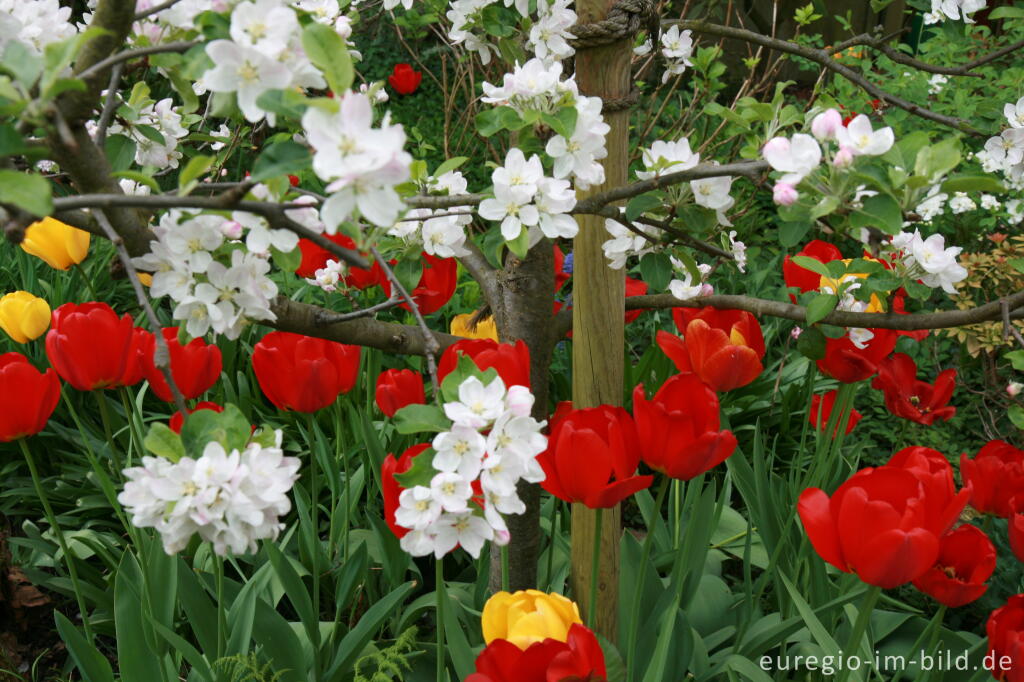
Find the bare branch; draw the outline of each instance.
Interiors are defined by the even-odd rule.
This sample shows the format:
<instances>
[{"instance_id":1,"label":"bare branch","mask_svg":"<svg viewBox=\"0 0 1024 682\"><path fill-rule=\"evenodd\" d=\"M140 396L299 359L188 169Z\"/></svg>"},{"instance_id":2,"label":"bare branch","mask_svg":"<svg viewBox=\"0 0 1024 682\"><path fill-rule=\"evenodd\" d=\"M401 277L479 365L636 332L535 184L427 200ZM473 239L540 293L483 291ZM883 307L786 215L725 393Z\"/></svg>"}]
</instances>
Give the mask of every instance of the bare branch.
<instances>
[{"instance_id":1,"label":"bare branch","mask_svg":"<svg viewBox=\"0 0 1024 682\"><path fill-rule=\"evenodd\" d=\"M94 139L98 148L104 148L108 127L113 117L118 99L117 91L120 83L123 70L123 63L118 63L112 69L106 97L102 111L98 122Z\"/></svg>"},{"instance_id":2,"label":"bare branch","mask_svg":"<svg viewBox=\"0 0 1024 682\"><path fill-rule=\"evenodd\" d=\"M86 79L110 67L136 58L143 57L153 54L175 52L184 52L201 43L201 41L187 41L185 42L167 43L124 51L113 54L82 71L76 77Z\"/></svg>"},{"instance_id":3,"label":"bare branch","mask_svg":"<svg viewBox=\"0 0 1024 682\"><path fill-rule=\"evenodd\" d=\"M1011 322L1010 308L1009 301L1005 298L998 301L1001 305L1001 312L1003 324L1003 336L1004 342L1011 335L1024 348L1024 337L1016 327Z\"/></svg>"},{"instance_id":4,"label":"bare branch","mask_svg":"<svg viewBox=\"0 0 1024 682\"><path fill-rule=\"evenodd\" d=\"M141 20L158 13L171 7L182 0L166 0L166 1L135 14L134 20L137 21Z\"/></svg>"},{"instance_id":5,"label":"bare branch","mask_svg":"<svg viewBox=\"0 0 1024 682\"><path fill-rule=\"evenodd\" d=\"M917 116L972 135L981 136L986 134L971 127L969 122L963 119L939 114L888 92L867 80L862 74L832 58L829 51L800 45L792 42L768 37L761 34L743 29L712 24L702 20L667 20L662 24L677 24L683 29L687 29L700 33L741 40L766 47L778 51L796 55L814 62L831 71L840 75L875 97Z\"/></svg>"},{"instance_id":6,"label":"bare branch","mask_svg":"<svg viewBox=\"0 0 1024 682\"><path fill-rule=\"evenodd\" d=\"M386 301L371 306L367 308L345 313L336 313L326 310L320 311L316 316L316 323L324 325L372 316L377 312L393 307L401 303L402 299L397 293L393 293Z\"/></svg>"}]
</instances>

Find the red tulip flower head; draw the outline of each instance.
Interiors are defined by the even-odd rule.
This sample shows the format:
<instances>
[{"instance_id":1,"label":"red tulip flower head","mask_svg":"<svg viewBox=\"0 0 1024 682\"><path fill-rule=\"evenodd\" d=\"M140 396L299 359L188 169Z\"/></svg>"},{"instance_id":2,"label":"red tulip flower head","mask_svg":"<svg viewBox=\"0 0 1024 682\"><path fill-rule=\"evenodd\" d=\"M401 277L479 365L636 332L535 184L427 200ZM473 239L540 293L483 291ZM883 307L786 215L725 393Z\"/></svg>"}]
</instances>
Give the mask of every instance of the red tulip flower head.
<instances>
[{"instance_id":1,"label":"red tulip flower head","mask_svg":"<svg viewBox=\"0 0 1024 682\"><path fill-rule=\"evenodd\" d=\"M529 349L524 341L519 340L514 344L496 342L490 339L464 339L446 348L440 358L438 365L438 378L441 382L451 372L457 368L459 355L466 354L471 358L480 370L485 371L493 367L498 373L507 387L517 385L530 387L530 360Z\"/></svg>"},{"instance_id":2,"label":"red tulip flower head","mask_svg":"<svg viewBox=\"0 0 1024 682\"><path fill-rule=\"evenodd\" d=\"M1012 498L1024 492L1024 452L1001 440L993 440L982 447L973 459L968 458L966 454L962 455L960 462L960 470L965 485L972 489L970 503L973 508L982 513L991 513L1007 519L1013 511L1010 502Z\"/></svg>"},{"instance_id":3,"label":"red tulip flower head","mask_svg":"<svg viewBox=\"0 0 1024 682\"><path fill-rule=\"evenodd\" d=\"M9 442L22 437L34 435L44 428L60 397L60 382L57 374L52 368L43 373L39 372L22 354L15 352L0 354L0 442Z\"/></svg>"},{"instance_id":4,"label":"red tulip flower head","mask_svg":"<svg viewBox=\"0 0 1024 682\"><path fill-rule=\"evenodd\" d=\"M425 261L422 274L416 287L410 293L421 313L425 315L435 312L444 306L451 298L455 291L457 276L457 260L453 258L439 258L423 252L422 257ZM391 283L386 277L380 282L386 295L390 297L391 293ZM398 306L409 310L408 303L403 303Z\"/></svg>"},{"instance_id":5,"label":"red tulip flower head","mask_svg":"<svg viewBox=\"0 0 1024 682\"><path fill-rule=\"evenodd\" d=\"M426 404L422 375L409 369L402 370L390 369L381 373L377 379L375 395L377 405L386 416L391 417L400 409L410 404Z\"/></svg>"},{"instance_id":6,"label":"red tulip flower head","mask_svg":"<svg viewBox=\"0 0 1024 682\"><path fill-rule=\"evenodd\" d=\"M995 610L990 614L986 627L989 648L985 660L991 668L991 673L995 679L1019 682L1024 679L1024 593L1009 597L1005 605Z\"/></svg>"},{"instance_id":7,"label":"red tulip flower head","mask_svg":"<svg viewBox=\"0 0 1024 682\"><path fill-rule=\"evenodd\" d=\"M408 95L414 93L418 88L422 79L422 73L413 69L409 63L399 63L394 66L392 74L388 77L388 81L392 88L400 95Z\"/></svg>"},{"instance_id":8,"label":"red tulip flower head","mask_svg":"<svg viewBox=\"0 0 1024 682\"><path fill-rule=\"evenodd\" d=\"M907 354L895 353L881 362L878 369L878 376L872 381L872 388L883 390L886 407L895 415L925 425L932 425L937 419L947 420L954 416L956 408L948 405L954 389L956 369L949 369L941 372L936 379L934 385L916 379L917 366Z\"/></svg>"},{"instance_id":9,"label":"red tulip flower head","mask_svg":"<svg viewBox=\"0 0 1024 682\"><path fill-rule=\"evenodd\" d=\"M656 337L658 345L673 362L681 373L693 372L715 391L728 391L751 383L763 370L761 362L765 349L761 328L756 319L747 311L721 310L708 307L695 313L685 309L677 309L673 314L677 326L683 333L683 339L659 330Z\"/></svg>"},{"instance_id":10,"label":"red tulip flower head","mask_svg":"<svg viewBox=\"0 0 1024 682\"><path fill-rule=\"evenodd\" d=\"M826 561L842 571L855 573L866 583L888 589L915 580L934 565L939 555L939 538L948 528L946 521L951 515L954 520L966 502L966 490L954 497L936 518L927 499L929 490L912 470L889 465L859 471L842 484L831 497L816 487L805 490L799 498L798 512L808 537L817 553Z\"/></svg>"},{"instance_id":11,"label":"red tulip flower head","mask_svg":"<svg viewBox=\"0 0 1024 682\"><path fill-rule=\"evenodd\" d=\"M720 431L719 401L714 391L693 374L677 374L667 380L650 401L645 398L643 384L634 389L634 416L642 460L651 468L675 479L689 480L718 465L732 454L737 444L734 435L729 431Z\"/></svg>"},{"instance_id":12,"label":"red tulip flower head","mask_svg":"<svg viewBox=\"0 0 1024 682\"><path fill-rule=\"evenodd\" d=\"M627 276L625 282L625 298L645 295L648 290L648 284L642 280L631 278ZM644 309L637 309L633 310L626 310L624 319L625 324L629 324L636 320L644 311Z\"/></svg>"},{"instance_id":13,"label":"red tulip flower head","mask_svg":"<svg viewBox=\"0 0 1024 682\"><path fill-rule=\"evenodd\" d=\"M825 357L816 361L819 371L843 383L855 383L869 378L877 372L880 363L894 350L898 335L892 330L886 329L870 329L874 336L862 344L862 348L852 341L848 334L838 338L826 338Z\"/></svg>"},{"instance_id":14,"label":"red tulip flower head","mask_svg":"<svg viewBox=\"0 0 1024 682\"><path fill-rule=\"evenodd\" d=\"M170 352L170 364L172 376L177 387L185 399L196 399L210 388L219 378L222 367L221 351L216 345L208 344L201 338L192 339L189 343L183 346L178 341L178 327L163 328L162 334ZM157 396L162 400L169 402L173 401L173 395L162 372L155 365L153 352L143 357L145 376Z\"/></svg>"},{"instance_id":15,"label":"red tulip flower head","mask_svg":"<svg viewBox=\"0 0 1024 682\"><path fill-rule=\"evenodd\" d=\"M632 418L623 408L604 405L593 408L570 410L553 420L547 450L537 457L547 477L541 484L544 489L566 502L580 502L592 509L613 507L627 497L650 486L653 476L635 476L639 460L636 430Z\"/></svg>"},{"instance_id":16,"label":"red tulip flower head","mask_svg":"<svg viewBox=\"0 0 1024 682\"><path fill-rule=\"evenodd\" d=\"M66 303L53 311L52 325L46 336L46 352L50 363L59 375L76 389L86 391L117 386L124 375L129 362L134 333L131 315L126 315L120 318L107 303L90 302L81 304Z\"/></svg>"},{"instance_id":17,"label":"red tulip flower head","mask_svg":"<svg viewBox=\"0 0 1024 682\"><path fill-rule=\"evenodd\" d=\"M833 390L821 395L816 393L812 398L809 420L812 425L822 431L826 429L834 407L837 391ZM848 435L863 416L857 411L851 408L844 434ZM840 424L836 423L832 437L836 437Z\"/></svg>"},{"instance_id":18,"label":"red tulip flower head","mask_svg":"<svg viewBox=\"0 0 1024 682\"><path fill-rule=\"evenodd\" d=\"M146 360L153 358L155 339L153 333L141 327L134 327L133 336L124 373L118 381L117 386L132 386L145 379Z\"/></svg>"},{"instance_id":19,"label":"red tulip flower head","mask_svg":"<svg viewBox=\"0 0 1024 682\"><path fill-rule=\"evenodd\" d=\"M280 409L312 413L335 402L339 394L349 392L356 383L360 361L361 347L286 332L274 331L265 336L255 345L252 357L253 367L261 388L270 401Z\"/></svg>"},{"instance_id":20,"label":"red tulip flower head","mask_svg":"<svg viewBox=\"0 0 1024 682\"><path fill-rule=\"evenodd\" d=\"M1009 504L1011 511L1008 521L1008 530L1009 542L1012 552L1019 561L1024 561L1024 494L1016 496L1010 500Z\"/></svg>"},{"instance_id":21,"label":"red tulip flower head","mask_svg":"<svg viewBox=\"0 0 1024 682\"><path fill-rule=\"evenodd\" d=\"M940 536L953 526L970 497L970 487L966 485L961 491L957 492L952 467L946 456L936 450L920 446L912 446L900 450L891 457L886 466L899 468L911 472L923 486L926 512Z\"/></svg>"},{"instance_id":22,"label":"red tulip flower head","mask_svg":"<svg viewBox=\"0 0 1024 682\"><path fill-rule=\"evenodd\" d=\"M935 565L913 582L914 586L946 606L955 608L974 601L983 595L988 586L984 583L991 577L996 565L996 550L988 536L978 528L968 524L947 533L940 538L939 556Z\"/></svg>"},{"instance_id":23,"label":"red tulip flower head","mask_svg":"<svg viewBox=\"0 0 1024 682\"><path fill-rule=\"evenodd\" d=\"M384 501L385 520L388 526L395 536L400 539L410 532L407 528L397 525L395 518L395 512L400 507L399 499L402 489L395 476L406 472L412 467L414 457L431 446L428 442L410 447L397 459L391 454L387 455L381 466L381 484Z\"/></svg>"},{"instance_id":24,"label":"red tulip flower head","mask_svg":"<svg viewBox=\"0 0 1024 682\"><path fill-rule=\"evenodd\" d=\"M783 275L786 286L798 288L801 293L817 290L821 282L821 275L797 264L788 255L784 258L783 267ZM831 244L818 240L812 240L796 255L812 258L821 262L826 263L844 258L838 248ZM797 300L794 295L790 294L791 301L795 304Z\"/></svg>"},{"instance_id":25,"label":"red tulip flower head","mask_svg":"<svg viewBox=\"0 0 1024 682\"><path fill-rule=\"evenodd\" d=\"M467 677L465 682L560 682L564 680L587 682L606 682L607 675L603 652L594 633L583 625L574 622L570 628L565 642L550 638L535 643L523 650L506 639L494 639L476 658L476 672Z\"/></svg>"}]
</instances>

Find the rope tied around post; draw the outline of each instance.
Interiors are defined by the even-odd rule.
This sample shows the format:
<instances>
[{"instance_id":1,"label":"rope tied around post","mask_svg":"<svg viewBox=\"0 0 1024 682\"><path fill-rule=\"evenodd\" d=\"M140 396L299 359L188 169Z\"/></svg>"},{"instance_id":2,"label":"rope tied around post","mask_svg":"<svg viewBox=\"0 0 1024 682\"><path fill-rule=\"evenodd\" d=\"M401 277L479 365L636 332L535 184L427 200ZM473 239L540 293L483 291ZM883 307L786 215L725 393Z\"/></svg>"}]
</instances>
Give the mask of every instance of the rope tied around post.
<instances>
[{"instance_id":1,"label":"rope tied around post","mask_svg":"<svg viewBox=\"0 0 1024 682\"><path fill-rule=\"evenodd\" d=\"M656 38L659 26L653 0L617 0L609 10L605 19L591 23L577 23L568 30L576 37L568 42L577 50L604 46L626 38L631 38L643 29L647 29Z\"/></svg>"}]
</instances>

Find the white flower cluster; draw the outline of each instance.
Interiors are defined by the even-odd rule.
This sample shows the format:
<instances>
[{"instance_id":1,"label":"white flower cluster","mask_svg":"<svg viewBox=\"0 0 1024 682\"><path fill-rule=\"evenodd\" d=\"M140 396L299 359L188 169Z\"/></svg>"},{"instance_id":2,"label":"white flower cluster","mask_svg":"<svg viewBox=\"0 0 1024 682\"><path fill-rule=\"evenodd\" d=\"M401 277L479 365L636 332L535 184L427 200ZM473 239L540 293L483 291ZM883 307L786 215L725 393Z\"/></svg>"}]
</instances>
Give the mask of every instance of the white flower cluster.
<instances>
[{"instance_id":1,"label":"white flower cluster","mask_svg":"<svg viewBox=\"0 0 1024 682\"><path fill-rule=\"evenodd\" d=\"M154 297L169 295L177 304L173 313L174 319L185 320L188 335L198 338L211 330L232 339L237 338L243 327L251 321L277 319L270 309L271 301L278 291L275 283L267 276L270 269L267 252L271 245L286 252L295 248L298 239L291 231L271 229L262 217L235 211L230 221L219 215L199 214L171 209L153 229L158 238L150 244L150 253L132 260L134 265L153 274L150 292ZM221 249L227 239L238 240L246 230L246 249Z\"/></svg>"},{"instance_id":2,"label":"white flower cluster","mask_svg":"<svg viewBox=\"0 0 1024 682\"><path fill-rule=\"evenodd\" d=\"M642 160L645 170L635 172L638 179L645 180L676 172L690 169L696 166L700 160L699 153L693 152L686 136L675 141L669 142L659 140L653 143L651 147L642 151ZM733 206L735 201L730 194L733 179L729 176L717 176L690 181L689 187L695 203L701 206L716 211L718 222L725 226L732 226L724 213ZM687 198L677 185L668 189L677 205Z\"/></svg>"},{"instance_id":3,"label":"white flower cluster","mask_svg":"<svg viewBox=\"0 0 1024 682\"><path fill-rule=\"evenodd\" d=\"M942 21L946 18L957 20L962 18L965 23L975 23L970 15L986 7L986 0L931 0L931 11L924 15L924 24L934 24Z\"/></svg>"},{"instance_id":4,"label":"white flower cluster","mask_svg":"<svg viewBox=\"0 0 1024 682\"><path fill-rule=\"evenodd\" d=\"M906 269L906 275L920 280L929 287L940 287L949 294L957 293L954 285L967 277L968 271L957 263L957 257L962 251L961 247L946 247L944 237L940 234L935 234L924 239L918 229L914 233L904 232L894 236L887 244L899 261Z\"/></svg>"},{"instance_id":5,"label":"white flower cluster","mask_svg":"<svg viewBox=\"0 0 1024 682\"><path fill-rule=\"evenodd\" d=\"M263 109L256 103L259 96L268 91L295 88L323 88L327 86L321 74L312 64L303 50L301 42L301 29L295 10L280 0L256 0L240 2L231 13L230 34L231 40L222 39L213 41L206 46L206 51L215 66L203 74L199 82L201 87L214 92L235 92L239 107L247 120L253 123L265 118L272 126L276 120L274 114Z\"/></svg>"},{"instance_id":6,"label":"white flower cluster","mask_svg":"<svg viewBox=\"0 0 1024 682\"><path fill-rule=\"evenodd\" d=\"M208 443L199 459L184 457L175 462L159 457L143 457L143 466L126 469L124 473L128 480L117 499L131 513L133 525L140 528L153 527L160 533L165 551L172 555L185 549L193 535L198 533L202 540L212 543L216 554L242 554L256 551L258 539L275 539L284 526L278 519L291 509L288 494L297 478L300 463L297 458L284 456L281 447L281 432L277 430L275 447L264 447L253 441L243 451L233 450L229 453L217 442Z\"/></svg>"},{"instance_id":7,"label":"white flower cluster","mask_svg":"<svg viewBox=\"0 0 1024 682\"><path fill-rule=\"evenodd\" d=\"M940 192L940 185L936 184L930 188L924 200L915 207L915 211L921 218L922 222L928 222L937 216L943 214L945 203L948 198L948 194Z\"/></svg>"},{"instance_id":8,"label":"white flower cluster","mask_svg":"<svg viewBox=\"0 0 1024 682\"><path fill-rule=\"evenodd\" d=\"M954 193L953 197L949 202L949 206L953 214L959 214L975 210L977 207L976 203L964 192L958 192L960 191Z\"/></svg>"},{"instance_id":9,"label":"white flower cluster","mask_svg":"<svg viewBox=\"0 0 1024 682\"><path fill-rule=\"evenodd\" d=\"M527 38L528 47L533 51L536 57L546 62L559 61L574 55L574 50L568 42L574 37L569 30L577 21L577 15L570 6L571 0L537 0L537 17L533 18ZM463 44L467 50L476 52L484 65L488 64L493 56L500 53L497 45L489 39L484 24L484 11L499 0L453 0L446 15L451 27L448 33L449 40L455 45ZM521 17L530 19L529 0L502 0L505 7L513 6ZM385 8L389 4L397 4L398 0L385 0ZM403 4L408 3L407 9L413 0L402 0Z\"/></svg>"},{"instance_id":10,"label":"white flower cluster","mask_svg":"<svg viewBox=\"0 0 1024 682\"><path fill-rule=\"evenodd\" d=\"M182 116L173 110L173 100L169 97L156 102L150 102L139 111L136 119L125 124L115 123L110 126L107 133L124 135L135 143L135 162L141 166L150 166L158 169L177 168L182 155L178 148L178 141L188 135L188 129L182 126ZM137 126L147 126L147 135ZM86 128L92 128L96 125L90 121ZM154 130L160 135L151 135Z\"/></svg>"},{"instance_id":11,"label":"white flower cluster","mask_svg":"<svg viewBox=\"0 0 1024 682\"><path fill-rule=\"evenodd\" d=\"M670 261L676 274L681 274L682 279L676 278L672 279L669 284L669 292L678 299L684 300L711 295L714 291L712 286L706 282L712 268L707 264L698 264L698 270L701 276L700 281L694 282L692 274L682 261L670 255Z\"/></svg>"},{"instance_id":12,"label":"white flower cluster","mask_svg":"<svg viewBox=\"0 0 1024 682\"><path fill-rule=\"evenodd\" d=\"M409 211L402 220L389 230L388 234L403 239L408 244L421 243L424 251L438 258L461 257L470 253L464 246L466 238L465 227L472 222L472 211L470 206L457 206L441 209L420 208ZM466 193L469 184L460 171L448 171L440 176L427 178L422 188L424 193L430 195L458 195Z\"/></svg>"},{"instance_id":13,"label":"white flower cluster","mask_svg":"<svg viewBox=\"0 0 1024 682\"><path fill-rule=\"evenodd\" d=\"M458 401L444 404L445 415L454 422L449 430L438 434L433 440L432 468L435 472L428 486L418 485L401 491L395 517L396 524L411 531L401 539L401 547L415 557L433 553L439 559L460 544L475 559L488 539L504 546L510 539L504 514L522 514L526 507L515 491L520 479L533 483L543 482L545 475L536 458L547 446L547 438L540 432L546 424L529 417L534 398L526 386L507 387L499 376L486 385L476 377L469 377L458 387ZM480 494L473 490L478 483Z\"/></svg>"},{"instance_id":14,"label":"white flower cluster","mask_svg":"<svg viewBox=\"0 0 1024 682\"><path fill-rule=\"evenodd\" d=\"M507 154L504 166L495 169L492 175L495 196L482 201L479 206L479 214L484 219L501 222L501 234L507 242L519 238L524 228L529 230L531 246L540 240L541 234L552 239L560 237L572 238L577 234L578 226L574 218L568 213L576 206L576 195L567 180L545 177L540 158L534 154L528 161L520 149L512 147Z\"/></svg>"},{"instance_id":15,"label":"white flower cluster","mask_svg":"<svg viewBox=\"0 0 1024 682\"><path fill-rule=\"evenodd\" d=\"M20 42L33 54L41 56L45 48L49 44L70 38L78 32L76 26L70 22L72 7L62 7L59 0L0 0L0 55L4 52L9 42L14 41Z\"/></svg>"},{"instance_id":16,"label":"white flower cluster","mask_svg":"<svg viewBox=\"0 0 1024 682\"><path fill-rule=\"evenodd\" d=\"M320 288L329 293L336 292L338 283L347 275L347 266L339 261L329 259L323 268L315 269L314 278L306 278L306 282L312 285Z\"/></svg>"},{"instance_id":17,"label":"white flower cluster","mask_svg":"<svg viewBox=\"0 0 1024 682\"><path fill-rule=\"evenodd\" d=\"M320 178L329 183L326 189L330 194L320 212L329 233L334 233L340 223L352 218L357 210L362 217L376 225L389 228L393 226L404 206L394 187L410 178L411 156L403 149L406 139L402 125L390 124L390 116L386 113L378 128L373 127L373 109L368 95L349 91L342 96L336 113L312 106L303 114L302 123L307 140L315 150L312 163L313 169Z\"/></svg>"},{"instance_id":18,"label":"white flower cluster","mask_svg":"<svg viewBox=\"0 0 1024 682\"><path fill-rule=\"evenodd\" d=\"M839 148L833 153L830 147L826 146L824 155L834 168L848 168L857 156L878 156L886 153L894 144L894 134L890 126L873 131L870 119L861 113L844 127L841 114L836 109L829 109L815 116L811 124L812 135L801 133L794 134L791 139L777 136L766 142L762 149L762 155L773 169L783 173L772 190L775 202L781 205L791 205L800 197L796 187L819 167L823 158L823 152L819 142L834 141Z\"/></svg>"},{"instance_id":19,"label":"white flower cluster","mask_svg":"<svg viewBox=\"0 0 1024 682\"><path fill-rule=\"evenodd\" d=\"M1004 114L1010 126L999 134L988 139L983 149L976 156L986 172L1003 172L1011 182L1018 183L1024 180L1024 96L1015 103L1007 103L1004 107Z\"/></svg>"},{"instance_id":20,"label":"white flower cluster","mask_svg":"<svg viewBox=\"0 0 1024 682\"><path fill-rule=\"evenodd\" d=\"M659 228L634 222L635 229L642 233L641 235L614 219L606 218L605 227L611 238L602 243L602 248L611 268L616 270L624 268L627 260L631 256L641 257L646 254L655 251L655 245L660 241L662 232ZM643 235L649 235L650 239Z\"/></svg>"},{"instance_id":21,"label":"white flower cluster","mask_svg":"<svg viewBox=\"0 0 1024 682\"><path fill-rule=\"evenodd\" d=\"M666 31L661 34L660 40L662 45L661 52L666 61L666 67L662 77L662 82L666 83L674 76L678 76L684 73L686 67L693 65L690 59L693 53L692 31L688 30L680 32L678 25L674 25Z\"/></svg>"},{"instance_id":22,"label":"white flower cluster","mask_svg":"<svg viewBox=\"0 0 1024 682\"><path fill-rule=\"evenodd\" d=\"M947 76L940 74L933 74L928 81L928 90L929 94L937 94L941 92L945 85L950 80Z\"/></svg>"}]
</instances>

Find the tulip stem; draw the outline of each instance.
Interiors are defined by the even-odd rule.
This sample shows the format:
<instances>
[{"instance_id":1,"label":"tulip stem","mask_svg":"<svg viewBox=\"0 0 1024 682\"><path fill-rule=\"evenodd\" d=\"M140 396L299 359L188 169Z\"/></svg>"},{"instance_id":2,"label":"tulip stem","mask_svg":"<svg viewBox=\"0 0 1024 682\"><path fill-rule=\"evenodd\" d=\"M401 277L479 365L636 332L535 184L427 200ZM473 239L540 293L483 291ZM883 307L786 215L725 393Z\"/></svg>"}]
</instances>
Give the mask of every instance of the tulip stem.
<instances>
[{"instance_id":1,"label":"tulip stem","mask_svg":"<svg viewBox=\"0 0 1024 682\"><path fill-rule=\"evenodd\" d=\"M99 301L100 299L95 289L93 284L79 263L73 263L72 266L79 275L83 281L90 294L92 301Z\"/></svg>"},{"instance_id":2,"label":"tulip stem","mask_svg":"<svg viewBox=\"0 0 1024 682\"><path fill-rule=\"evenodd\" d=\"M934 647L947 609L946 605L942 604L932 619L916 640L909 650L912 655L920 650L919 647L925 640L927 636L928 646L923 650L926 654ZM902 668L896 671L896 675L891 682L898 682L902 678L906 668Z\"/></svg>"},{"instance_id":3,"label":"tulip stem","mask_svg":"<svg viewBox=\"0 0 1024 682\"><path fill-rule=\"evenodd\" d=\"M110 449L111 460L115 468L120 476L123 471L123 466L121 461L117 454L118 449L114 440L106 394L104 393L104 389L97 389L92 392L98 404L105 436Z\"/></svg>"},{"instance_id":4,"label":"tulip stem","mask_svg":"<svg viewBox=\"0 0 1024 682\"><path fill-rule=\"evenodd\" d=\"M70 551L62 529L58 524L57 519L41 481L34 458L24 438L20 438L18 441L28 465L36 492L42 504L46 518L54 533L66 563L81 616L87 640L91 643L94 639L85 603L73 557Z\"/></svg>"},{"instance_id":5,"label":"tulip stem","mask_svg":"<svg viewBox=\"0 0 1024 682\"><path fill-rule=\"evenodd\" d=\"M597 507L594 511L594 534L589 593L587 604L587 627L593 630L597 609L597 596L599 579L603 517L603 509Z\"/></svg>"},{"instance_id":6,"label":"tulip stem","mask_svg":"<svg viewBox=\"0 0 1024 682\"><path fill-rule=\"evenodd\" d=\"M656 493L653 510L653 516L644 539L633 598L630 607L631 614L627 639L626 674L626 680L630 682L633 678L637 636L639 627L640 609L648 563L653 543L653 538L661 518L661 509L672 479L665 476L660 483Z\"/></svg>"},{"instance_id":7,"label":"tulip stem","mask_svg":"<svg viewBox=\"0 0 1024 682\"><path fill-rule=\"evenodd\" d=\"M215 586L217 602L217 658L218 660L224 657L226 650L226 611L224 601L224 561L222 557L214 552L213 556L215 575Z\"/></svg>"},{"instance_id":8,"label":"tulip stem","mask_svg":"<svg viewBox=\"0 0 1024 682\"><path fill-rule=\"evenodd\" d=\"M436 606L437 632L436 682L446 682L445 657L446 644L445 639L444 612L444 597L443 557L436 560L435 565L435 584Z\"/></svg>"},{"instance_id":9,"label":"tulip stem","mask_svg":"<svg viewBox=\"0 0 1024 682\"><path fill-rule=\"evenodd\" d=\"M862 603L846 646L843 651L846 656L854 655L857 650L870 622L871 615L882 591L881 587L869 585L864 595ZM850 668L844 666L837 678L837 682L846 682L850 672Z\"/></svg>"},{"instance_id":10,"label":"tulip stem","mask_svg":"<svg viewBox=\"0 0 1024 682\"><path fill-rule=\"evenodd\" d=\"M310 550L312 554L310 558L312 563L313 615L317 622L315 624L316 641L311 642L314 651L315 679L320 680L320 652L319 629L320 607L320 556L321 546L319 534L319 469L315 444L315 420L314 413L308 413L307 417L310 458L310 514L311 536Z\"/></svg>"}]
</instances>

